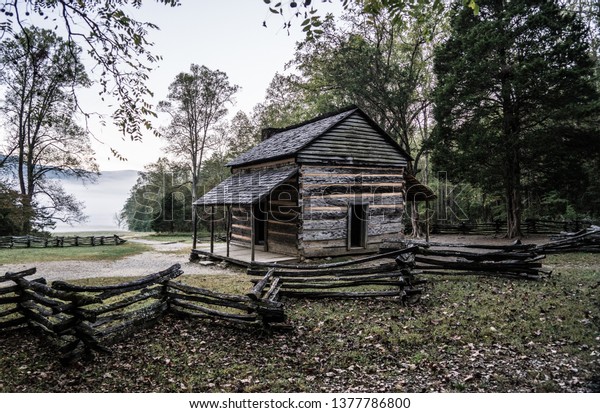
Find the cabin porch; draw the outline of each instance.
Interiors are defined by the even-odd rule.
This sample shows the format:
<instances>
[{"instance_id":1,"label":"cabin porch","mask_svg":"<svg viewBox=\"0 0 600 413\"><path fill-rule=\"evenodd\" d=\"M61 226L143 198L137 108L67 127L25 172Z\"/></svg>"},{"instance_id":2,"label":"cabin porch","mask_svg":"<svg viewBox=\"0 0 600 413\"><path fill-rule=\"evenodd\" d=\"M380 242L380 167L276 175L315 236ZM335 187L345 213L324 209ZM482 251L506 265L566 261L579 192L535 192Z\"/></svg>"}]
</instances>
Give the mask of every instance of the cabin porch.
<instances>
[{"instance_id":1,"label":"cabin porch","mask_svg":"<svg viewBox=\"0 0 600 413\"><path fill-rule=\"evenodd\" d=\"M210 244L199 244L197 248L192 251L192 259L205 257L211 260L218 260L242 266L249 266L252 262L269 263L292 262L299 262L297 257L255 249L254 254L254 261L252 258L252 252L251 248L230 243L228 247L227 243L218 242L213 244L212 249Z\"/></svg>"}]
</instances>

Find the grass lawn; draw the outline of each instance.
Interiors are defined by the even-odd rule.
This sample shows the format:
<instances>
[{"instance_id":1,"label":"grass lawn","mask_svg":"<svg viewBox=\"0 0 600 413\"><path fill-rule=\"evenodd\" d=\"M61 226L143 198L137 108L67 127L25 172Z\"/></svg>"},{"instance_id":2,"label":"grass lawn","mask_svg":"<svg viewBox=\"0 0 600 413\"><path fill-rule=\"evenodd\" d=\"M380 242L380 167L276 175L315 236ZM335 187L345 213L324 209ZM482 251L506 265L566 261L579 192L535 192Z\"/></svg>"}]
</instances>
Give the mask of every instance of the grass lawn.
<instances>
[{"instance_id":1,"label":"grass lawn","mask_svg":"<svg viewBox=\"0 0 600 413\"><path fill-rule=\"evenodd\" d=\"M183 242L191 244L192 243L193 235L192 233L145 233L143 236L137 237L142 239L147 240L162 242ZM206 233L198 233L198 239L209 237L210 234Z\"/></svg>"},{"instance_id":2,"label":"grass lawn","mask_svg":"<svg viewBox=\"0 0 600 413\"><path fill-rule=\"evenodd\" d=\"M541 282L481 277L425 277L433 281L420 303L405 307L392 298L351 301L333 301L286 300L286 305L293 331L279 332L231 326L223 323L166 317L155 326L111 347L112 354L98 355L94 361L81 361L70 367L63 367L29 330L5 333L0 338L0 391L13 392L241 392L358 392L438 392L600 392L600 254L569 254L549 257L545 262L555 268L552 277ZM234 276L183 276L181 281L225 292L245 293L250 285L246 275Z\"/></svg>"},{"instance_id":3,"label":"grass lawn","mask_svg":"<svg viewBox=\"0 0 600 413\"><path fill-rule=\"evenodd\" d=\"M129 236L137 234L133 232L127 231L121 231L118 230L114 231L86 231L76 232L78 231L72 232L52 232L51 235L53 237L71 237L75 236L84 237L94 236L98 237L103 236L110 236L117 235L123 238Z\"/></svg>"},{"instance_id":4,"label":"grass lawn","mask_svg":"<svg viewBox=\"0 0 600 413\"><path fill-rule=\"evenodd\" d=\"M0 264L18 264L23 263L74 260L99 261L106 260L116 260L143 252L152 250L152 247L138 243L131 242L127 242L117 246L112 245L91 247L91 246L72 247L24 248L0 249Z\"/></svg>"}]
</instances>

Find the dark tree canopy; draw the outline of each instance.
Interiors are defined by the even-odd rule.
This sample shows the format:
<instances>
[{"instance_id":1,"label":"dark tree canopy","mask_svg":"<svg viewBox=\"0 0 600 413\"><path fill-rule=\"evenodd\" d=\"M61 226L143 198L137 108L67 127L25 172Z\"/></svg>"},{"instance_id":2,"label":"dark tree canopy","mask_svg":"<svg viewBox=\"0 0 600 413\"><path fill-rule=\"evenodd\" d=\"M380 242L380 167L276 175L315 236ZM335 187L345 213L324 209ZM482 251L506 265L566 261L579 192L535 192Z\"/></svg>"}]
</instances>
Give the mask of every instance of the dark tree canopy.
<instances>
[{"instance_id":1,"label":"dark tree canopy","mask_svg":"<svg viewBox=\"0 0 600 413\"><path fill-rule=\"evenodd\" d=\"M453 180L467 182L504 198L509 237L520 235L520 224L525 198L538 191L556 190L576 195L583 182L582 159L599 156L598 97L594 82L594 63L590 57L584 26L574 15L553 1L531 0L479 0L480 11L477 16L463 7L456 7L449 40L437 50L435 64L437 78L436 105L437 135L432 143L437 170L447 170Z\"/></svg>"}]
</instances>

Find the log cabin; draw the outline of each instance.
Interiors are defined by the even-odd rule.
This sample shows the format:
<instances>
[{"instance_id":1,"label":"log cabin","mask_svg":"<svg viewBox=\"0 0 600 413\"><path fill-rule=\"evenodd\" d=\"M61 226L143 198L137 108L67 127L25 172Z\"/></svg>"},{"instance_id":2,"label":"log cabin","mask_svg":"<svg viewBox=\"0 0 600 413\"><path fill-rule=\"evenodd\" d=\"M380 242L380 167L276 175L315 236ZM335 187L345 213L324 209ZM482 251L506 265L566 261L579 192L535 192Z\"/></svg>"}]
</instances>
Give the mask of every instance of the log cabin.
<instances>
[{"instance_id":1,"label":"log cabin","mask_svg":"<svg viewBox=\"0 0 600 413\"><path fill-rule=\"evenodd\" d=\"M327 257L375 252L384 238L397 237L403 232L403 218L407 199L418 201L434 198L432 191L406 172L411 157L395 141L360 108L354 106L282 129L264 129L262 142L227 164L231 169L232 175L193 203L198 216L207 211L214 217L215 207L224 207L227 232L227 252L230 243L250 248L254 262L254 249L293 256L301 260L314 257Z\"/></svg>"}]
</instances>

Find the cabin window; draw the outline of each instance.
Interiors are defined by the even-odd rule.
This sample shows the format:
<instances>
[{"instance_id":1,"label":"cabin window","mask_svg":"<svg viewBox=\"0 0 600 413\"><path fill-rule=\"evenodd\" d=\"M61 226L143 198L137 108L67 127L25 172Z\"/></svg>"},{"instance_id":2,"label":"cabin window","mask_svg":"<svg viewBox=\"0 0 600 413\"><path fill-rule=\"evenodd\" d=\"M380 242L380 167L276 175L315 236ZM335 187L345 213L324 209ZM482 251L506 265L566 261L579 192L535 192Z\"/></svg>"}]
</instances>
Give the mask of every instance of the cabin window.
<instances>
[{"instance_id":1,"label":"cabin window","mask_svg":"<svg viewBox=\"0 0 600 413\"><path fill-rule=\"evenodd\" d=\"M366 248L367 244L368 214L368 204L351 204L348 208L348 249L359 248Z\"/></svg>"}]
</instances>

